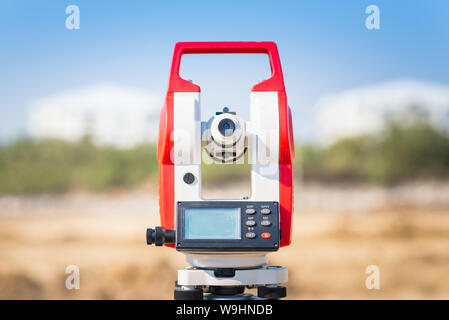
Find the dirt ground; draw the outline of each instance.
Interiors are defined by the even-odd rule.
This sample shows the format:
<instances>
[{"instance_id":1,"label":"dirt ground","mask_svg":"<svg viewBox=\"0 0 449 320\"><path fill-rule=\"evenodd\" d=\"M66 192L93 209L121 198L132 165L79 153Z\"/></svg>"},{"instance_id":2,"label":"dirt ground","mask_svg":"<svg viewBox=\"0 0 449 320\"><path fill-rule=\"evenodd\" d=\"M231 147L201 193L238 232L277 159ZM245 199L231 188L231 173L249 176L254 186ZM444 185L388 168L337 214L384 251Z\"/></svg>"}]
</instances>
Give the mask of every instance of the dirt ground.
<instances>
[{"instance_id":1,"label":"dirt ground","mask_svg":"<svg viewBox=\"0 0 449 320\"><path fill-rule=\"evenodd\" d=\"M185 266L184 257L173 249L147 246L145 242L145 227L158 225L157 216L142 213L124 214L119 212L79 213L59 213L49 210L50 213L7 215L0 216L0 299L171 299L176 270ZM296 212L294 219L294 236L292 245L270 255L270 264L287 266L289 270L288 299L449 299L449 211L444 209L433 210L409 209L387 209L361 214L348 213ZM66 269L70 265L77 265L80 269L80 290L69 290L65 289ZM368 265L377 265L380 270L380 290L368 290L364 283L368 276L365 272Z\"/></svg>"}]
</instances>

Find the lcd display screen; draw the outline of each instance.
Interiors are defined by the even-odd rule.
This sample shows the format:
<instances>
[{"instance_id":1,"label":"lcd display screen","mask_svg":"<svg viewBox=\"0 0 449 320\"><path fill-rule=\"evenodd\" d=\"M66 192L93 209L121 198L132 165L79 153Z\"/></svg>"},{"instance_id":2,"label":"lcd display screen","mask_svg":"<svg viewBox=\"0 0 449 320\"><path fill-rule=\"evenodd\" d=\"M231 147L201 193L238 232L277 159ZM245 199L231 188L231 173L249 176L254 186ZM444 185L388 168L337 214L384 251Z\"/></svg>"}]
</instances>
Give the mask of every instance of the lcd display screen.
<instances>
[{"instance_id":1,"label":"lcd display screen","mask_svg":"<svg viewBox=\"0 0 449 320\"><path fill-rule=\"evenodd\" d=\"M184 215L184 235L185 239L241 239L241 227L240 208L186 208Z\"/></svg>"}]
</instances>

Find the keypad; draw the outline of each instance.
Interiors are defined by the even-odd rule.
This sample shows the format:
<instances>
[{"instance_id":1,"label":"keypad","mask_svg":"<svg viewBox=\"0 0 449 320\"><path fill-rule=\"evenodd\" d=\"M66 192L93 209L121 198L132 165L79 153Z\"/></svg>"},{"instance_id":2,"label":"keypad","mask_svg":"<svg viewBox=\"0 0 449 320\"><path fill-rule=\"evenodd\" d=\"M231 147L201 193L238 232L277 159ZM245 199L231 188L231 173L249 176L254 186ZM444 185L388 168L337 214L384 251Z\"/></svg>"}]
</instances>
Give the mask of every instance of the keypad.
<instances>
[{"instance_id":1,"label":"keypad","mask_svg":"<svg viewBox=\"0 0 449 320\"><path fill-rule=\"evenodd\" d=\"M250 204L242 210L246 213L247 217L244 222L243 232L246 239L251 239L251 241L261 241L266 242L273 238L273 234L277 234L273 229L274 224L272 223L277 221L275 217L269 216L272 212L272 206L264 203L259 204Z\"/></svg>"}]
</instances>

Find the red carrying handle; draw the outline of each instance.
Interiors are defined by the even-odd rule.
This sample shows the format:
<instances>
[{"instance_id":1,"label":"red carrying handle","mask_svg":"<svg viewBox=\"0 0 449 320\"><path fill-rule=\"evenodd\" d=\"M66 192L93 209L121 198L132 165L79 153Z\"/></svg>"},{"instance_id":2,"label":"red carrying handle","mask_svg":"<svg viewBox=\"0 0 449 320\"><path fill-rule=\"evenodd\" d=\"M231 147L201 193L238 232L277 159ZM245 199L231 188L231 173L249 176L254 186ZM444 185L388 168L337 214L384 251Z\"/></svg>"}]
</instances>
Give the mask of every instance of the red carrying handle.
<instances>
[{"instance_id":1,"label":"red carrying handle","mask_svg":"<svg viewBox=\"0 0 449 320\"><path fill-rule=\"evenodd\" d=\"M170 74L168 89L169 92L200 92L200 87L192 83L181 78L179 75L180 64L182 55L187 54L268 54L272 74L270 78L254 85L251 91L285 91L281 66L278 52L276 44L270 41L262 42L254 42L179 42L175 45Z\"/></svg>"}]
</instances>

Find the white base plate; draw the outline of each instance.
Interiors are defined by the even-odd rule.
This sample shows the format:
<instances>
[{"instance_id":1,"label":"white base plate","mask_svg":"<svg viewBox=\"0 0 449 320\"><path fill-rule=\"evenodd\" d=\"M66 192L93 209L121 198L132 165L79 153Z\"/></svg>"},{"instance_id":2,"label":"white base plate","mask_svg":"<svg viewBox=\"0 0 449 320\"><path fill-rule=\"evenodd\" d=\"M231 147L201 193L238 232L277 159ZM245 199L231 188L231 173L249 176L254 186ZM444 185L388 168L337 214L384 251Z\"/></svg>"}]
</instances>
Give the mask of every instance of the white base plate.
<instances>
[{"instance_id":1,"label":"white base plate","mask_svg":"<svg viewBox=\"0 0 449 320\"><path fill-rule=\"evenodd\" d=\"M248 269L236 269L234 277L215 277L213 269L204 269L186 268L178 271L178 278L177 283L181 286L245 286L252 285L256 286L263 285L274 285L283 283L288 281L288 270L286 267L274 266L265 266L260 268Z\"/></svg>"}]
</instances>

